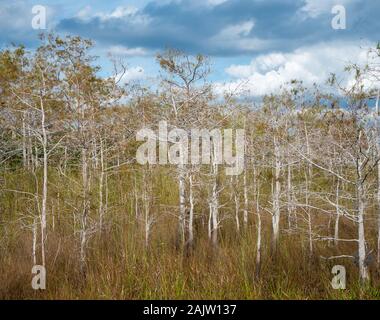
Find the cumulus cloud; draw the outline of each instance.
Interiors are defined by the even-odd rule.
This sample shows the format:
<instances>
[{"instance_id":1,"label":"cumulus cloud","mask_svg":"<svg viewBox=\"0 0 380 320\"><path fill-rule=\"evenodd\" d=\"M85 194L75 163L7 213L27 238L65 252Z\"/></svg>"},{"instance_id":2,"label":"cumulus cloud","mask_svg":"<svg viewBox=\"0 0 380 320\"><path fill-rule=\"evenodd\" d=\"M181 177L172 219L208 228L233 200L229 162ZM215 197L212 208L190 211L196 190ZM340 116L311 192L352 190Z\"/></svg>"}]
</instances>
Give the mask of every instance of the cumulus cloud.
<instances>
[{"instance_id":1,"label":"cumulus cloud","mask_svg":"<svg viewBox=\"0 0 380 320\"><path fill-rule=\"evenodd\" d=\"M323 14L330 14L333 7L337 5L342 5L346 7L347 6L355 3L357 0L307 0L303 1L305 2L303 6L299 9L299 13L303 14L304 13L307 15L304 17L316 18Z\"/></svg>"},{"instance_id":2,"label":"cumulus cloud","mask_svg":"<svg viewBox=\"0 0 380 320\"><path fill-rule=\"evenodd\" d=\"M229 0L207 0L206 3L210 5L215 6L219 5Z\"/></svg>"},{"instance_id":3,"label":"cumulus cloud","mask_svg":"<svg viewBox=\"0 0 380 320\"><path fill-rule=\"evenodd\" d=\"M56 0L48 6L48 13L55 8L56 12L53 19L48 19L48 24L54 24L56 33L73 34L95 40L97 51L105 55L108 51L115 55L128 57L138 65L155 72L151 55L168 47L178 48L191 54L198 53L207 54L219 62L224 61L216 72L218 80L227 74L220 72L230 64L226 72L232 79L226 86L241 87L242 80L253 94L263 94L275 90L282 84L295 78L304 80L307 84L324 81L328 72L339 71L345 63L339 61L355 60L359 55L358 50L361 39L365 39L373 43L380 40L380 20L377 16L380 9L380 2L371 0L168 0L159 1L146 0L137 7L126 5L119 6L120 1L109 0L106 5L80 0L70 0L71 6L65 0ZM13 42L25 44L28 48L35 46L39 31L31 30L32 3L38 4L39 0L0 0L0 46ZM332 30L331 25L331 8L337 4L343 4L347 10L347 30ZM144 71L138 72L136 66L127 77L141 77ZM241 60L253 59L251 63L242 64ZM218 89L223 89L223 84L217 84ZM40 0L46 3L50 0Z\"/></svg>"},{"instance_id":4,"label":"cumulus cloud","mask_svg":"<svg viewBox=\"0 0 380 320\"><path fill-rule=\"evenodd\" d=\"M365 64L367 57L367 50L362 48L357 43L321 43L297 49L290 53L272 53L260 55L247 65L232 65L225 70L227 74L236 79L224 84L220 83L215 85L217 92L230 91L243 90L254 96L261 96L267 94L276 93L281 87L293 80L302 80L305 86L310 86L315 83L323 86L330 73L341 74L347 64L352 63ZM351 82L348 78L346 85Z\"/></svg>"},{"instance_id":5,"label":"cumulus cloud","mask_svg":"<svg viewBox=\"0 0 380 320\"><path fill-rule=\"evenodd\" d=\"M219 50L223 51L227 49L233 51L256 52L269 47L271 41L269 40L260 39L254 36L251 36L255 24L253 20L250 20L241 22L237 24L229 25L225 27L216 35L210 38L208 42L215 50L221 49Z\"/></svg>"},{"instance_id":6,"label":"cumulus cloud","mask_svg":"<svg viewBox=\"0 0 380 320\"><path fill-rule=\"evenodd\" d=\"M350 40L368 38L375 41L380 39L380 21L377 17L380 7L380 2L371 0L219 0L185 0L147 1L138 8L130 5L115 6L113 0L108 0L109 9L105 10L104 5L98 6L96 2L86 6L87 1L75 0L75 8L84 3L83 7L74 13L65 12L64 0L57 0L48 7L48 12L57 6L60 8L53 19L48 18L48 23L57 24L56 31L75 34L95 40L98 45L119 45L129 48L140 48L157 51L166 47L175 47L191 53L201 52L209 55L228 56L243 54L253 54L277 50L290 52L299 47L322 41L341 40ZM0 25L2 29L0 36L0 43L21 42L28 44L36 38L35 33L30 27L32 3L37 4L38 0L0 0ZM331 7L336 4L344 4L347 8L348 29L344 32L337 32L331 29ZM48 0L41 0L43 4Z\"/></svg>"},{"instance_id":7,"label":"cumulus cloud","mask_svg":"<svg viewBox=\"0 0 380 320\"><path fill-rule=\"evenodd\" d=\"M117 21L119 20L124 21L128 21L128 23L137 24L144 24L148 23L148 16L141 14L137 8L133 6L119 6L112 10L108 12L93 12L92 6L86 6L79 10L75 16L79 20L85 23L90 22L94 20L98 21L98 23L103 24L110 21Z\"/></svg>"},{"instance_id":8,"label":"cumulus cloud","mask_svg":"<svg viewBox=\"0 0 380 320\"><path fill-rule=\"evenodd\" d=\"M227 0L170 0L163 2L153 1L138 9L130 6L122 6L106 12L92 12L87 8L82 9L75 17L61 20L58 29L68 32L72 32L95 39L99 43L144 48L150 50L159 50L166 47L175 47L191 53L201 52L209 55L222 56L229 56L241 54L252 54L277 50L290 52L301 46L310 45L319 41L348 40L367 38L376 41L380 36L380 28L376 13L380 8L379 1L365 0L242 0L237 1ZM348 29L343 32L337 32L331 28L331 8L338 3L347 6Z\"/></svg>"},{"instance_id":9,"label":"cumulus cloud","mask_svg":"<svg viewBox=\"0 0 380 320\"><path fill-rule=\"evenodd\" d=\"M92 10L91 6L87 5L79 10L75 16L76 17L82 20L92 19L90 18L94 17L91 15L92 11Z\"/></svg>"},{"instance_id":10,"label":"cumulus cloud","mask_svg":"<svg viewBox=\"0 0 380 320\"><path fill-rule=\"evenodd\" d=\"M150 54L151 53L147 50L143 48L139 47L131 48L119 45L115 45L110 47L106 49L108 53L115 56L128 57L146 56Z\"/></svg>"},{"instance_id":11,"label":"cumulus cloud","mask_svg":"<svg viewBox=\"0 0 380 320\"><path fill-rule=\"evenodd\" d=\"M249 20L249 21L242 22L238 24L228 26L221 30L219 36L223 37L225 39L234 39L239 38L242 36L248 36L251 32L254 26L254 22L253 20Z\"/></svg>"},{"instance_id":12,"label":"cumulus cloud","mask_svg":"<svg viewBox=\"0 0 380 320\"><path fill-rule=\"evenodd\" d=\"M145 77L145 72L143 68L139 66L135 67L133 67L128 69L123 75L120 75L121 79L119 80L121 84L123 84L135 81L144 79Z\"/></svg>"}]
</instances>

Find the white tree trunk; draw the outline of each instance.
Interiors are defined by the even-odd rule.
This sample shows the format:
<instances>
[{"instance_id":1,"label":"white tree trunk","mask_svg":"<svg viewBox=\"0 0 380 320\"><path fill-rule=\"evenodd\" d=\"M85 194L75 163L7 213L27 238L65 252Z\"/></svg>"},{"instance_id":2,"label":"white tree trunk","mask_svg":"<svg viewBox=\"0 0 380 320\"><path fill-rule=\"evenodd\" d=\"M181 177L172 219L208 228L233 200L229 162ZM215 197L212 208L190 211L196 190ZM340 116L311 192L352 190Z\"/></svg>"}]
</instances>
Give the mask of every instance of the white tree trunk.
<instances>
[{"instance_id":1,"label":"white tree trunk","mask_svg":"<svg viewBox=\"0 0 380 320\"><path fill-rule=\"evenodd\" d=\"M36 253L37 239L37 219L35 218L34 217L32 229L33 235L32 249L33 265L37 265Z\"/></svg>"},{"instance_id":2,"label":"white tree trunk","mask_svg":"<svg viewBox=\"0 0 380 320\"><path fill-rule=\"evenodd\" d=\"M236 228L238 235L240 232L240 224L239 213L240 209L239 196L235 190L234 194L235 210L235 216Z\"/></svg>"},{"instance_id":3,"label":"white tree trunk","mask_svg":"<svg viewBox=\"0 0 380 320\"><path fill-rule=\"evenodd\" d=\"M312 226L312 218L309 206L309 185L308 172L311 172L309 171L307 172L305 172L305 201L306 207L305 209L307 216L309 241L309 258L311 258L313 254L313 236L312 231L313 233Z\"/></svg>"},{"instance_id":4,"label":"white tree trunk","mask_svg":"<svg viewBox=\"0 0 380 320\"><path fill-rule=\"evenodd\" d=\"M82 271L84 271L85 266L86 262L86 253L87 231L87 227L88 209L89 211L88 204L88 171L87 154L87 150L84 148L82 148L82 176L83 198L83 209L81 217L80 246L80 262Z\"/></svg>"},{"instance_id":5,"label":"white tree trunk","mask_svg":"<svg viewBox=\"0 0 380 320\"><path fill-rule=\"evenodd\" d=\"M64 169L64 173L66 176L67 166L68 157L67 150L67 146L65 146L64 149L64 163L63 167L64 165L63 171Z\"/></svg>"},{"instance_id":6,"label":"white tree trunk","mask_svg":"<svg viewBox=\"0 0 380 320\"><path fill-rule=\"evenodd\" d=\"M33 147L31 135L31 131L29 125L27 128L27 138L28 136L27 143L27 151L28 165L28 169L32 171L34 171L35 167L33 155Z\"/></svg>"},{"instance_id":7,"label":"white tree trunk","mask_svg":"<svg viewBox=\"0 0 380 320\"><path fill-rule=\"evenodd\" d=\"M244 204L243 217L244 227L246 228L248 224L248 195L247 176L247 170L245 166L244 170L243 179L243 188Z\"/></svg>"},{"instance_id":8,"label":"white tree trunk","mask_svg":"<svg viewBox=\"0 0 380 320\"><path fill-rule=\"evenodd\" d=\"M190 208L189 212L188 231L188 238L189 236L188 242L190 247L192 247L194 239L193 220L194 222L194 204L193 185L193 178L191 173L190 172L189 181L189 196Z\"/></svg>"},{"instance_id":9,"label":"white tree trunk","mask_svg":"<svg viewBox=\"0 0 380 320\"><path fill-rule=\"evenodd\" d=\"M40 164L39 163L39 155L37 146L34 146L34 155L33 160L34 158L33 162L34 160L34 170L37 170L38 169Z\"/></svg>"},{"instance_id":10,"label":"white tree trunk","mask_svg":"<svg viewBox=\"0 0 380 320\"><path fill-rule=\"evenodd\" d=\"M358 255L359 273L361 282L363 283L369 280L369 272L366 263L366 245L364 223L365 201L365 195L363 178L362 165L363 165L361 160L358 160L358 165L357 170L358 174L357 187L358 214Z\"/></svg>"},{"instance_id":11,"label":"white tree trunk","mask_svg":"<svg viewBox=\"0 0 380 320\"><path fill-rule=\"evenodd\" d=\"M305 135L306 149L307 155L310 160L311 157L311 150L309 141L309 137L307 127L305 122L305 127L304 125L305 131ZM309 162L308 169L308 173L310 178L312 178L312 167Z\"/></svg>"},{"instance_id":12,"label":"white tree trunk","mask_svg":"<svg viewBox=\"0 0 380 320\"><path fill-rule=\"evenodd\" d=\"M287 170L287 202L288 202L287 206L288 216L288 227L290 230L293 226L293 222L295 222L293 208L294 210L293 204L293 200L292 191L293 193L292 184L292 174L291 165L292 164L288 163Z\"/></svg>"},{"instance_id":13,"label":"white tree trunk","mask_svg":"<svg viewBox=\"0 0 380 320\"><path fill-rule=\"evenodd\" d=\"M47 136L45 120L45 112L43 104L41 98L41 122L42 136L43 158L43 178L42 193L41 216L41 247L42 265L45 266L45 249L46 235L47 207L48 183L48 163Z\"/></svg>"},{"instance_id":14,"label":"white tree trunk","mask_svg":"<svg viewBox=\"0 0 380 320\"><path fill-rule=\"evenodd\" d=\"M139 219L139 197L137 187L137 178L135 174L134 179L134 192L135 208L135 216L137 222Z\"/></svg>"},{"instance_id":15,"label":"white tree trunk","mask_svg":"<svg viewBox=\"0 0 380 320\"><path fill-rule=\"evenodd\" d=\"M211 200L209 203L209 208L208 225L208 237L211 242L212 234L212 209Z\"/></svg>"},{"instance_id":16,"label":"white tree trunk","mask_svg":"<svg viewBox=\"0 0 380 320\"><path fill-rule=\"evenodd\" d=\"M211 203L210 207L211 209L211 215L212 227L211 229L212 243L215 247L216 246L218 242L218 229L219 219L218 215L219 213L218 192L217 175L218 177L218 166L219 165L214 162L212 165L213 184L212 188Z\"/></svg>"},{"instance_id":17,"label":"white tree trunk","mask_svg":"<svg viewBox=\"0 0 380 320\"><path fill-rule=\"evenodd\" d=\"M257 235L256 256L256 277L260 277L261 263L261 241L262 225L260 207L259 202L260 192L258 182L257 184L256 171L254 167L254 178L256 190L256 206L257 226Z\"/></svg>"},{"instance_id":18,"label":"white tree trunk","mask_svg":"<svg viewBox=\"0 0 380 320\"><path fill-rule=\"evenodd\" d=\"M185 242L185 236L186 214L186 208L185 187L185 172L184 165L180 163L179 168L178 178L179 180L179 217L178 234L179 238L178 241L182 246Z\"/></svg>"},{"instance_id":19,"label":"white tree trunk","mask_svg":"<svg viewBox=\"0 0 380 320\"><path fill-rule=\"evenodd\" d=\"M340 185L339 184L339 180L337 181L336 192L336 217L334 231L334 244L336 245L338 244L339 234L339 223L341 214L339 206L340 201L339 190Z\"/></svg>"},{"instance_id":20,"label":"white tree trunk","mask_svg":"<svg viewBox=\"0 0 380 320\"><path fill-rule=\"evenodd\" d=\"M27 168L28 164L27 153L26 136L26 130L25 119L25 115L23 112L22 119L22 147L23 159L23 163L24 169Z\"/></svg>"},{"instance_id":21,"label":"white tree trunk","mask_svg":"<svg viewBox=\"0 0 380 320\"><path fill-rule=\"evenodd\" d=\"M54 233L55 230L55 213L53 199L51 202L51 209L52 225L52 229Z\"/></svg>"},{"instance_id":22,"label":"white tree trunk","mask_svg":"<svg viewBox=\"0 0 380 320\"><path fill-rule=\"evenodd\" d=\"M149 198L147 192L147 184L145 172L144 173L144 190L143 194L144 214L144 218L145 238L145 247L148 248L149 246L151 226L150 215L150 207Z\"/></svg>"},{"instance_id":23,"label":"white tree trunk","mask_svg":"<svg viewBox=\"0 0 380 320\"><path fill-rule=\"evenodd\" d=\"M281 190L280 177L281 164L280 153L280 149L279 144L276 137L274 135L274 145L275 165L275 169L273 197L273 202L272 225L272 249L276 249L278 243L279 235L280 213L280 194Z\"/></svg>"},{"instance_id":24,"label":"white tree trunk","mask_svg":"<svg viewBox=\"0 0 380 320\"><path fill-rule=\"evenodd\" d=\"M104 156L103 143L104 142L100 141L100 168L99 187L99 228L101 232L103 229L103 223L105 211L104 210L103 196L104 182L105 169L104 166Z\"/></svg>"}]
</instances>

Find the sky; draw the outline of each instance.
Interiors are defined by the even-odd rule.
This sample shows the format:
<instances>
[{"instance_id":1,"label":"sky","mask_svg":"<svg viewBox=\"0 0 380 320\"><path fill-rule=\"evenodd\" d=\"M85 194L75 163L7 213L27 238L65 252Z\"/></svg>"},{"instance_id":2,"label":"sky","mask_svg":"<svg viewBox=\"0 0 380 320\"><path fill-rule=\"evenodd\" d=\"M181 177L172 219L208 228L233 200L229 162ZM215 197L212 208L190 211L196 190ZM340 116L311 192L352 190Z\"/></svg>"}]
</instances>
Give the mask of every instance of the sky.
<instances>
[{"instance_id":1,"label":"sky","mask_svg":"<svg viewBox=\"0 0 380 320\"><path fill-rule=\"evenodd\" d=\"M347 63L365 63L367 49L380 41L380 0L162 0L13 0L0 0L0 47L4 48L12 44L22 44L32 49L38 46L38 34L43 30L33 30L31 22L33 18L32 8L36 5L43 5L47 9L46 29L61 34L78 35L93 39L96 44L94 51L98 57L105 77L110 70L107 53L123 57L130 67L124 81L147 81L158 74L158 67L154 58L157 53L168 47L178 48L191 54L200 53L210 56L213 70L210 79L220 91L242 89L254 96L259 96L277 91L281 85L294 79L302 79L306 85L323 84L329 74L333 72L339 75ZM346 17L346 29L336 29L332 28L332 21L337 14L331 11L337 5L344 6Z\"/></svg>"}]
</instances>

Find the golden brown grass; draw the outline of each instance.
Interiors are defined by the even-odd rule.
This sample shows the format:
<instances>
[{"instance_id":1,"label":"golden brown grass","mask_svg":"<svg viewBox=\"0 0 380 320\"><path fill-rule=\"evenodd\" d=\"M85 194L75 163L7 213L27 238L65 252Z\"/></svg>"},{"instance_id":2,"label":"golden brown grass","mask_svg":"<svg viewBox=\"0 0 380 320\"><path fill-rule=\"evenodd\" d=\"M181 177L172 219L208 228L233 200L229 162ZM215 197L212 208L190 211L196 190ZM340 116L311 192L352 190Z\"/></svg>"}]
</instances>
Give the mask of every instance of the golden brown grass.
<instances>
[{"instance_id":1,"label":"golden brown grass","mask_svg":"<svg viewBox=\"0 0 380 320\"><path fill-rule=\"evenodd\" d=\"M145 248L143 226L135 220L130 194L122 195L121 190L129 190L131 181L125 178L112 180L110 208L107 214L107 229L101 233L97 233L88 241L88 257L86 274L81 273L79 264L78 239L72 224L72 208L66 203L78 201L75 186L66 189L63 180L56 179L50 186L50 201L57 200L60 191L60 221L56 216L54 231L50 216L49 221L47 245L47 289L43 291L34 291L31 286L32 259L31 255L32 233L17 220L21 213L30 210L30 202L13 193L3 193L0 200L2 210L0 258L0 299L365 299L378 299L380 279L376 266L372 268L372 284L362 289L358 284L357 267L351 260L324 261L319 256L330 256L340 251L355 252L355 247L350 244L343 245L338 250L324 242L316 242L314 256L309 258L307 239L299 234L282 234L276 257L270 255L270 218L264 215L262 267L260 277L255 278L256 230L254 211L250 213L251 224L238 235L235 229L233 219L224 222L219 235L219 247L213 248L207 238L206 227L199 224L196 230L196 241L193 251L187 254L175 247L175 238L177 223L175 216L166 215L155 224L149 247ZM331 269L334 264L343 264L347 270L347 289L343 291L333 290L330 283L332 278ZM176 204L176 196L173 186L160 186L160 203ZM33 190L33 179L7 178L8 187ZM342 225L342 232L352 232L349 227ZM96 218L96 206L93 206L93 217Z\"/></svg>"}]
</instances>

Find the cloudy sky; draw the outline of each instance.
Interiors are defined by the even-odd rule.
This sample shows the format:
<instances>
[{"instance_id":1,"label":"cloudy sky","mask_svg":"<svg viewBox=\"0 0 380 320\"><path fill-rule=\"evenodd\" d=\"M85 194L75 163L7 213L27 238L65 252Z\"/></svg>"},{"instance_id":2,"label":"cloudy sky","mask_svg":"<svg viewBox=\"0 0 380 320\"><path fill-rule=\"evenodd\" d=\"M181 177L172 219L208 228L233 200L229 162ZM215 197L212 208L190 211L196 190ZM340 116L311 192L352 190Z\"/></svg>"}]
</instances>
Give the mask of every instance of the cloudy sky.
<instances>
[{"instance_id":1,"label":"cloudy sky","mask_svg":"<svg viewBox=\"0 0 380 320\"><path fill-rule=\"evenodd\" d=\"M130 67L126 80L135 79L146 79L157 74L157 67L154 60L154 54L167 47L175 47L190 53L202 53L211 56L213 63L213 72L211 78L220 88L234 88L242 85L254 95L260 95L275 91L283 83L299 77L307 84L323 83L330 72L339 73L347 62L364 62L366 58L365 49L380 41L380 0L160 0L0 0L0 46L5 47L11 43L24 44L32 49L38 44L37 35L41 30L33 30L31 23L33 17L32 8L36 5L44 5L47 9L47 28L63 34L75 34L93 39L96 43L96 51L106 74L109 67L106 58L107 52L126 57ZM331 22L335 15L331 9L336 5L343 5L346 11L346 30L337 30L332 27Z\"/></svg>"}]
</instances>

